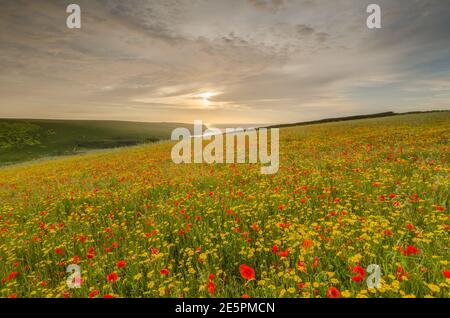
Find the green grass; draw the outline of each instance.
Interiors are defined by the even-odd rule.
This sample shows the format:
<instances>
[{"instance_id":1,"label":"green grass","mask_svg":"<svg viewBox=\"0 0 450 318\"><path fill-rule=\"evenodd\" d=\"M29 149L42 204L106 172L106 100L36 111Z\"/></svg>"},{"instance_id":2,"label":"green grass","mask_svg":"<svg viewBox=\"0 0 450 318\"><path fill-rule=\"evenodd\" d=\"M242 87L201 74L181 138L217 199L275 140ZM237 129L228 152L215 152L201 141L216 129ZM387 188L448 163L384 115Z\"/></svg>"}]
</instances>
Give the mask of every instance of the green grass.
<instances>
[{"instance_id":1,"label":"green grass","mask_svg":"<svg viewBox=\"0 0 450 318\"><path fill-rule=\"evenodd\" d=\"M68 120L22 119L0 119L0 165L12 164L50 156L70 155L84 152L90 150L120 147L152 142L169 139L173 129L180 127L192 128L192 125L177 123L153 123L110 121Z\"/></svg>"}]
</instances>

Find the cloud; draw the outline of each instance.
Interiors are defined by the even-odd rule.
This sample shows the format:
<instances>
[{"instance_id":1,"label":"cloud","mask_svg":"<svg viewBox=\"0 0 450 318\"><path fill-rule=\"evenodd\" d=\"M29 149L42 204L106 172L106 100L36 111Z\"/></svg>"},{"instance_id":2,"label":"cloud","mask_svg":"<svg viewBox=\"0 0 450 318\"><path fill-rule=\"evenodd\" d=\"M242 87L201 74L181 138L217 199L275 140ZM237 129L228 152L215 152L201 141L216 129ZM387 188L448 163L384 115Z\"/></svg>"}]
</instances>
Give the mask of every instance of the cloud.
<instances>
[{"instance_id":1,"label":"cloud","mask_svg":"<svg viewBox=\"0 0 450 318\"><path fill-rule=\"evenodd\" d=\"M257 122L275 122L297 121L347 113L371 113L381 109L406 110L437 105L441 108L448 108L448 92L450 40L448 31L450 6L449 1L379 0L382 10L382 30L370 30L365 27L367 1L281 0L239 0L233 1L207 0L135 0L127 2L116 0L78 0L82 10L82 30L70 30L65 27L65 8L70 1L4 0L0 13L0 94L2 98L0 116L117 119L132 120L150 118L154 121L186 121L196 118L211 122L230 120ZM208 108L192 96L208 91L221 93L210 98Z\"/></svg>"}]
</instances>

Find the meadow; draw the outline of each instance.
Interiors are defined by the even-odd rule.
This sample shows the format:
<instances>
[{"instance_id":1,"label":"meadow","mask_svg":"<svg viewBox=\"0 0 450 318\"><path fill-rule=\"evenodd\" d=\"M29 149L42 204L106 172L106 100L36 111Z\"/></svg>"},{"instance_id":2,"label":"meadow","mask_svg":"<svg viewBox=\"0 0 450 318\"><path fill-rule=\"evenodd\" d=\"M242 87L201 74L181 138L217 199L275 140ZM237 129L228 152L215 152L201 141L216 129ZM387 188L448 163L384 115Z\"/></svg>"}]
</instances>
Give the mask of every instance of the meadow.
<instances>
[{"instance_id":1,"label":"meadow","mask_svg":"<svg viewBox=\"0 0 450 318\"><path fill-rule=\"evenodd\" d=\"M276 175L262 175L258 164L174 164L169 156L174 142L170 141L0 168L0 297L333 297L450 297L450 237L449 194L450 112L377 118L280 129L280 168ZM80 288L68 288L66 267L76 263L81 269ZM381 267L381 282L377 288L368 288L366 281L369 275L366 270L371 263Z\"/></svg>"}]
</instances>

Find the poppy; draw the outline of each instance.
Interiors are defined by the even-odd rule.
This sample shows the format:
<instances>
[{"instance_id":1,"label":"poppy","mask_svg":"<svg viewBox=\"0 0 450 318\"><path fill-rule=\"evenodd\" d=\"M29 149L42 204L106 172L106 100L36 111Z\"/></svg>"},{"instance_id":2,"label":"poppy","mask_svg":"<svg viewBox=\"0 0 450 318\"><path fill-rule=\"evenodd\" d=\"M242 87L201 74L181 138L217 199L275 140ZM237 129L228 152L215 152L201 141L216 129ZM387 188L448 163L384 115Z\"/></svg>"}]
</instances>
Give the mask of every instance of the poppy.
<instances>
[{"instance_id":1,"label":"poppy","mask_svg":"<svg viewBox=\"0 0 450 318\"><path fill-rule=\"evenodd\" d=\"M164 268L165 269L161 269L160 272L161 275L168 275L170 273L168 269Z\"/></svg>"},{"instance_id":2,"label":"poppy","mask_svg":"<svg viewBox=\"0 0 450 318\"><path fill-rule=\"evenodd\" d=\"M357 276L353 276L351 279L356 282L358 283L362 282L363 278L362 276L356 275Z\"/></svg>"},{"instance_id":3,"label":"poppy","mask_svg":"<svg viewBox=\"0 0 450 318\"><path fill-rule=\"evenodd\" d=\"M18 273L16 272L11 272L8 276L7 280L11 280L15 278L16 277Z\"/></svg>"},{"instance_id":4,"label":"poppy","mask_svg":"<svg viewBox=\"0 0 450 318\"><path fill-rule=\"evenodd\" d=\"M366 275L364 270L361 266L357 265L358 266L353 267L352 271L353 273L357 273L360 275L358 276L364 277Z\"/></svg>"},{"instance_id":5,"label":"poppy","mask_svg":"<svg viewBox=\"0 0 450 318\"><path fill-rule=\"evenodd\" d=\"M89 298L93 298L97 296L100 292L99 290L93 290L95 291L91 291L89 294Z\"/></svg>"},{"instance_id":6,"label":"poppy","mask_svg":"<svg viewBox=\"0 0 450 318\"><path fill-rule=\"evenodd\" d=\"M280 257L284 258L288 256L289 252L289 250L287 249L284 251L279 252Z\"/></svg>"},{"instance_id":7,"label":"poppy","mask_svg":"<svg viewBox=\"0 0 450 318\"><path fill-rule=\"evenodd\" d=\"M326 293L326 296L329 298L338 298L340 297L340 293L338 289L334 287L330 287Z\"/></svg>"},{"instance_id":8,"label":"poppy","mask_svg":"<svg viewBox=\"0 0 450 318\"><path fill-rule=\"evenodd\" d=\"M123 260L121 260L117 262L117 267L122 268L126 266L126 262Z\"/></svg>"},{"instance_id":9,"label":"poppy","mask_svg":"<svg viewBox=\"0 0 450 318\"><path fill-rule=\"evenodd\" d=\"M255 278L255 273L253 269L245 264L241 264L240 267L240 273L243 278L247 280L251 280Z\"/></svg>"},{"instance_id":10,"label":"poppy","mask_svg":"<svg viewBox=\"0 0 450 318\"><path fill-rule=\"evenodd\" d=\"M208 292L212 295L214 295L215 291L215 286L214 282L210 281L208 284Z\"/></svg>"},{"instance_id":11,"label":"poppy","mask_svg":"<svg viewBox=\"0 0 450 318\"><path fill-rule=\"evenodd\" d=\"M116 282L118 279L119 278L117 273L115 272L111 272L111 273L107 275L107 281L110 282Z\"/></svg>"},{"instance_id":12,"label":"poppy","mask_svg":"<svg viewBox=\"0 0 450 318\"><path fill-rule=\"evenodd\" d=\"M445 277L450 279L450 270L444 270L442 273Z\"/></svg>"}]
</instances>

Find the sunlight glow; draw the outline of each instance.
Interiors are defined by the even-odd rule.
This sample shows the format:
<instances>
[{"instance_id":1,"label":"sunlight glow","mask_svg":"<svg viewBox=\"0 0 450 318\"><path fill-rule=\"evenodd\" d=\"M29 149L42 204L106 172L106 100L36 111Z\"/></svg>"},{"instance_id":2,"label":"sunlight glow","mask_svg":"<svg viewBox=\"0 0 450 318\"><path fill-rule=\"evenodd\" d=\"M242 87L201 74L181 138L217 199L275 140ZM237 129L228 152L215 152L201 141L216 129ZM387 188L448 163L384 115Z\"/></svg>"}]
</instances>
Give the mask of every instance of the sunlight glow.
<instances>
[{"instance_id":1,"label":"sunlight glow","mask_svg":"<svg viewBox=\"0 0 450 318\"><path fill-rule=\"evenodd\" d=\"M205 92L204 92L195 96L196 97L202 100L202 102L205 106L209 106L210 105L210 101L209 99L214 96L218 95L220 94L216 92L212 92L209 91Z\"/></svg>"}]
</instances>

